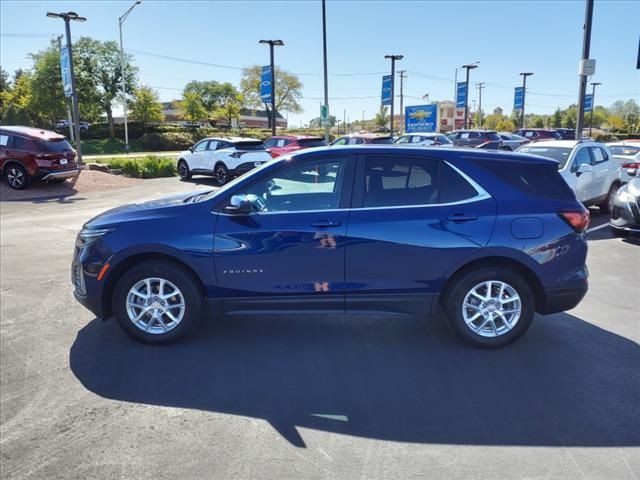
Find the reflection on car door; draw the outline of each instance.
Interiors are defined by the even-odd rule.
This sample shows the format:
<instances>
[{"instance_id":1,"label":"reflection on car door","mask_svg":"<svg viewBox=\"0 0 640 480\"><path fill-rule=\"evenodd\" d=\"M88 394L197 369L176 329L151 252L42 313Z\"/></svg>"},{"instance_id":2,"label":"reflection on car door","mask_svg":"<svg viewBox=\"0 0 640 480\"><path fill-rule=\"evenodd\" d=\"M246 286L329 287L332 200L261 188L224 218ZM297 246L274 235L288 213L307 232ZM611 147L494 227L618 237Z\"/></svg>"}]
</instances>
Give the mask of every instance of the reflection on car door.
<instances>
[{"instance_id":1,"label":"reflection on car door","mask_svg":"<svg viewBox=\"0 0 640 480\"><path fill-rule=\"evenodd\" d=\"M405 155L401 156L369 155L359 157L354 189L354 197L347 230L348 244L346 251L347 310L363 310L390 307L406 312L428 312L433 296L442 288L447 272L464 259L486 245L492 232L496 214L495 201L479 187L475 187L454 168L441 160Z\"/></svg>"},{"instance_id":2,"label":"reflection on car door","mask_svg":"<svg viewBox=\"0 0 640 480\"><path fill-rule=\"evenodd\" d=\"M612 162L610 162L607 152L600 147L589 147L592 156L593 168L593 173L591 198L598 198L607 194L609 186L606 181L609 177L609 170L612 166Z\"/></svg>"},{"instance_id":3,"label":"reflection on car door","mask_svg":"<svg viewBox=\"0 0 640 480\"><path fill-rule=\"evenodd\" d=\"M249 195L254 206L254 213L243 215L225 213L224 207L230 199L223 200L217 217L214 241L214 256L215 270L225 311L238 312L249 310L305 310L318 308L344 311L344 271L347 219L355 161L352 157L332 155L319 159L308 160L300 159L287 164L275 172L266 174L251 185L233 194Z\"/></svg>"},{"instance_id":4,"label":"reflection on car door","mask_svg":"<svg viewBox=\"0 0 640 480\"><path fill-rule=\"evenodd\" d=\"M575 177L573 181L575 186L574 189L577 200L581 202L586 202L594 197L593 182L593 173L591 172L582 173L578 172L579 166L582 164L592 165L592 158L590 153L588 147L579 147L575 154L575 156L569 174Z\"/></svg>"},{"instance_id":5,"label":"reflection on car door","mask_svg":"<svg viewBox=\"0 0 640 480\"><path fill-rule=\"evenodd\" d=\"M209 140L203 140L194 146L193 152L191 154L190 161L192 170L201 170L205 169L205 161L204 154L206 150Z\"/></svg>"}]
</instances>

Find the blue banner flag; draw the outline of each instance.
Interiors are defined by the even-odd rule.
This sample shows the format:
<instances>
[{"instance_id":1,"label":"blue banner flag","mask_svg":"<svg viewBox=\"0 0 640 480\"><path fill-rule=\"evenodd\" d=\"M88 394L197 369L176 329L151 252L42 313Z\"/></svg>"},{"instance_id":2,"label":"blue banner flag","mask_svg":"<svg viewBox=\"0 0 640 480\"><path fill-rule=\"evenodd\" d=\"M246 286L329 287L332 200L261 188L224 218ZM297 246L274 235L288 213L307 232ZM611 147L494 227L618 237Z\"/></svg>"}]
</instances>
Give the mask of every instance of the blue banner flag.
<instances>
[{"instance_id":1,"label":"blue banner flag","mask_svg":"<svg viewBox=\"0 0 640 480\"><path fill-rule=\"evenodd\" d=\"M593 108L593 95L591 94L587 94L586 96L585 94L584 105L584 112L591 112Z\"/></svg>"},{"instance_id":2,"label":"blue banner flag","mask_svg":"<svg viewBox=\"0 0 640 480\"><path fill-rule=\"evenodd\" d=\"M456 108L465 108L467 101L467 86L466 82L458 82L456 88Z\"/></svg>"},{"instance_id":3,"label":"blue banner flag","mask_svg":"<svg viewBox=\"0 0 640 480\"><path fill-rule=\"evenodd\" d=\"M262 102L267 103L272 103L272 72L270 66L263 66L262 71L260 87L260 94Z\"/></svg>"},{"instance_id":4,"label":"blue banner flag","mask_svg":"<svg viewBox=\"0 0 640 480\"><path fill-rule=\"evenodd\" d=\"M524 91L523 87L515 87L514 102L514 110L522 110L524 102Z\"/></svg>"},{"instance_id":5,"label":"blue banner flag","mask_svg":"<svg viewBox=\"0 0 640 480\"><path fill-rule=\"evenodd\" d=\"M61 73L63 85L64 95L67 97L73 96L70 65L69 56L69 52L68 47L62 47L60 50L60 63Z\"/></svg>"},{"instance_id":6,"label":"blue banner flag","mask_svg":"<svg viewBox=\"0 0 640 480\"><path fill-rule=\"evenodd\" d=\"M409 106L405 107L405 133L410 133L419 132L423 133L428 132L436 132L438 128L438 104L429 104L431 105L413 106Z\"/></svg>"},{"instance_id":7,"label":"blue banner flag","mask_svg":"<svg viewBox=\"0 0 640 480\"><path fill-rule=\"evenodd\" d=\"M392 79L391 75L386 75L382 77L382 81L381 104L383 105L391 105L392 101Z\"/></svg>"}]
</instances>

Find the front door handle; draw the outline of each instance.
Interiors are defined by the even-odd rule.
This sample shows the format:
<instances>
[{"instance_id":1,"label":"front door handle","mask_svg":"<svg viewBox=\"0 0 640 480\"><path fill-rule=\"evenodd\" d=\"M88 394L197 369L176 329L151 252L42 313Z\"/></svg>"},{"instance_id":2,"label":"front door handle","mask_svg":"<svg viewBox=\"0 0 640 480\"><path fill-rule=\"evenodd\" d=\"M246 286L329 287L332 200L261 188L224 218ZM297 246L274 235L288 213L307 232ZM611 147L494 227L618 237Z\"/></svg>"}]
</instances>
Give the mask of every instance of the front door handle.
<instances>
[{"instance_id":1,"label":"front door handle","mask_svg":"<svg viewBox=\"0 0 640 480\"><path fill-rule=\"evenodd\" d=\"M341 225L341 222L330 221L326 220L322 220L311 223L311 227L323 228L336 227Z\"/></svg>"},{"instance_id":2,"label":"front door handle","mask_svg":"<svg viewBox=\"0 0 640 480\"><path fill-rule=\"evenodd\" d=\"M477 216L462 214L463 213L459 213L448 217L447 218L448 221L459 222L464 222L477 220L478 218Z\"/></svg>"}]
</instances>

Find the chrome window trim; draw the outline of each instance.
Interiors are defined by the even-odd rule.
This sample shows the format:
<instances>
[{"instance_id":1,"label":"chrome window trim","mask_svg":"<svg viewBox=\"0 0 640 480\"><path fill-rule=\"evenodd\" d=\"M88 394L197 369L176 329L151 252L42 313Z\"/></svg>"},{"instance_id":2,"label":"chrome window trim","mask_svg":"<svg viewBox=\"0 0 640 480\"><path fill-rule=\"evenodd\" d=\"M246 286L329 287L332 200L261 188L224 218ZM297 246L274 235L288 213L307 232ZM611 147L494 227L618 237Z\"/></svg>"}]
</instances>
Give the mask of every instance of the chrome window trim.
<instances>
[{"instance_id":1,"label":"chrome window trim","mask_svg":"<svg viewBox=\"0 0 640 480\"><path fill-rule=\"evenodd\" d=\"M476 196L454 202L431 204L407 205L372 207L341 208L333 209L311 210L284 211L264 212L253 212L247 215L262 215L285 214L308 213L334 212L355 211L381 210L435 207L451 206L460 205L468 203L472 203L492 198L489 193L469 176L458 168L445 160L439 160L449 166L466 180L477 192ZM211 212L226 216L239 216L236 214L229 214L222 211L218 212L213 211Z\"/></svg>"}]
</instances>

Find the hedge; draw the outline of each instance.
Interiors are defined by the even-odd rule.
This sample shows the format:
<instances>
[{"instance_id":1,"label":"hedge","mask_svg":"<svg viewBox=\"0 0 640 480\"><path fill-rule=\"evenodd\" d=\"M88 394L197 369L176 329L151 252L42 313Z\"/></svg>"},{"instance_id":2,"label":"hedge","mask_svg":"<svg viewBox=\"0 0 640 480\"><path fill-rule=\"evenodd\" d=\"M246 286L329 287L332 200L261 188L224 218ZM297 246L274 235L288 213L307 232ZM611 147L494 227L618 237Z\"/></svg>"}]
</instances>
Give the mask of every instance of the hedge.
<instances>
[{"instance_id":1,"label":"hedge","mask_svg":"<svg viewBox=\"0 0 640 480\"><path fill-rule=\"evenodd\" d=\"M148 179L149 178L170 177L175 176L177 172L175 160L171 158L161 157L153 155L149 155L139 159L117 158L109 161L109 168L113 170L120 170L126 175L131 177Z\"/></svg>"}]
</instances>

